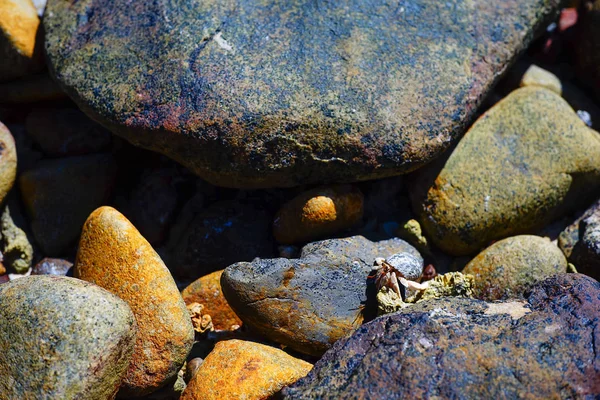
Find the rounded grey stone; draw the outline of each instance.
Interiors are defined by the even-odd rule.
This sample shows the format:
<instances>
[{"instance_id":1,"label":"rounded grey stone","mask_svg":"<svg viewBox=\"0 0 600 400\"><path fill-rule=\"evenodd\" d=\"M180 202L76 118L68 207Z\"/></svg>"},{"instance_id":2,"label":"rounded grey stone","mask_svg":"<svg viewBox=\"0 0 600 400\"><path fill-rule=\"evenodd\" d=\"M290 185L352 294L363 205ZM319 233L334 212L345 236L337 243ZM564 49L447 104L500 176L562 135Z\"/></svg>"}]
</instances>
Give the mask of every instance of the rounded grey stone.
<instances>
[{"instance_id":1,"label":"rounded grey stone","mask_svg":"<svg viewBox=\"0 0 600 400\"><path fill-rule=\"evenodd\" d=\"M52 276L28 276L0 286L0 398L5 399L105 399L114 398L130 362L137 331L134 315L125 302L98 286L72 278Z\"/></svg>"},{"instance_id":2,"label":"rounded grey stone","mask_svg":"<svg viewBox=\"0 0 600 400\"><path fill-rule=\"evenodd\" d=\"M420 257L416 257L409 253L399 253L391 256L386 259L386 261L404 275L405 278L409 280L416 280L420 278L423 272L424 265L423 264L423 259Z\"/></svg>"}]
</instances>

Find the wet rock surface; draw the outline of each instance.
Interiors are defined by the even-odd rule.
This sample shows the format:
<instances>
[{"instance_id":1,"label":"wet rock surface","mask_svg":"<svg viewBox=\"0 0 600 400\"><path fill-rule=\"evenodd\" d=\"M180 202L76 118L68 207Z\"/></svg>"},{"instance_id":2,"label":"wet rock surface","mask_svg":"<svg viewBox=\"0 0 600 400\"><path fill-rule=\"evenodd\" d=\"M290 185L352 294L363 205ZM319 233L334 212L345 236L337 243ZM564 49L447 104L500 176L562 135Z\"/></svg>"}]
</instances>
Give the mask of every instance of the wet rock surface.
<instances>
[{"instance_id":1,"label":"wet rock surface","mask_svg":"<svg viewBox=\"0 0 600 400\"><path fill-rule=\"evenodd\" d=\"M282 390L284 399L332 398L460 398L581 398L597 396L600 392L600 359L593 349L600 337L598 310L600 299L600 283L586 276L578 274L562 274L547 279L533 287L525 302L490 303L468 299L443 299L420 303L402 312L379 318L363 326L349 338L340 340L315 366L308 376Z\"/></svg>"},{"instance_id":2,"label":"wet rock surface","mask_svg":"<svg viewBox=\"0 0 600 400\"><path fill-rule=\"evenodd\" d=\"M175 7L166 1L123 3L101 0L85 0L72 4L56 0L48 2L44 22L48 59L51 71L67 92L85 112L131 142L172 157L211 183L233 187L259 187L292 186L303 183L355 181L383 177L413 170L437 156L463 133L481 100L504 69L527 44L545 21L557 11L558 0L495 1L443 1L421 0L407 4L394 4L380 0L316 3L308 1L259 3L242 0L222 2L185 2Z\"/></svg>"},{"instance_id":3,"label":"wet rock surface","mask_svg":"<svg viewBox=\"0 0 600 400\"><path fill-rule=\"evenodd\" d=\"M567 261L560 249L546 238L530 235L521 235L502 240L495 243L486 249L469 262L462 272L474 275L474 297L489 301L503 299L522 298L526 291L536 282L555 274L565 273L567 269Z\"/></svg>"},{"instance_id":4,"label":"wet rock surface","mask_svg":"<svg viewBox=\"0 0 600 400\"><path fill-rule=\"evenodd\" d=\"M182 395L180 400L206 400L235 399L258 400L268 398L277 392L284 386L291 384L308 373L312 367L310 363L290 356L282 350L262 344L248 341L236 340L228 340L217 343L214 349L199 367Z\"/></svg>"},{"instance_id":5,"label":"wet rock surface","mask_svg":"<svg viewBox=\"0 0 600 400\"><path fill-rule=\"evenodd\" d=\"M485 114L472 126L440 170L438 165L430 167L416 173L411 198L413 207L419 215L423 227L435 244L451 255L465 255L475 252L492 241L516 234L525 233L540 227L566 212L594 199L600 187L600 136L584 124L568 104L554 92L538 87L526 87L514 91Z\"/></svg>"},{"instance_id":6,"label":"wet rock surface","mask_svg":"<svg viewBox=\"0 0 600 400\"><path fill-rule=\"evenodd\" d=\"M360 235L344 239L333 239L316 242L304 246L299 259L257 259L250 263L237 263L225 269L221 279L222 290L229 304L242 321L251 329L269 339L287 346L299 352L312 355L321 355L337 340L352 332L362 321L362 312L367 300L367 278L377 257L388 257L396 253L407 252L422 260L418 252L406 242L396 239L372 242Z\"/></svg>"},{"instance_id":7,"label":"wet rock surface","mask_svg":"<svg viewBox=\"0 0 600 400\"><path fill-rule=\"evenodd\" d=\"M0 377L0 392L5 399L59 398L64 399L108 399L114 397L127 370L134 347L137 328L133 313L125 302L98 286L72 278L41 276L30 276L0 286Z\"/></svg>"},{"instance_id":8,"label":"wet rock surface","mask_svg":"<svg viewBox=\"0 0 600 400\"><path fill-rule=\"evenodd\" d=\"M121 388L119 395L126 398L146 395L160 388L173 379L183 364L193 344L194 334L190 317L172 276L156 252L137 230L122 214L110 207L101 207L93 212L84 224L74 268L74 277L94 283L117 295L129 304L135 316L139 331L132 360Z\"/></svg>"}]
</instances>

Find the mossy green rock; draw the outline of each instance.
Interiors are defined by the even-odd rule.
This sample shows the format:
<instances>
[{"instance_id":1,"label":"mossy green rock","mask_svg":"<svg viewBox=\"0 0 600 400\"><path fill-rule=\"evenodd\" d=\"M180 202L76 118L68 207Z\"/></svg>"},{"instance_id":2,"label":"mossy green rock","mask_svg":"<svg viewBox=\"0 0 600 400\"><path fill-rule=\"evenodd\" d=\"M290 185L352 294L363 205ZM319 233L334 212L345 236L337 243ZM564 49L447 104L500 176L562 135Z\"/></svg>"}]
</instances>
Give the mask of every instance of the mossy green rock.
<instances>
[{"instance_id":1,"label":"mossy green rock","mask_svg":"<svg viewBox=\"0 0 600 400\"><path fill-rule=\"evenodd\" d=\"M54 77L85 112L134 144L167 154L213 184L236 187L292 186L304 183L352 181L385 177L415 169L434 158L464 132L483 96L521 49L527 46L534 34L557 9L561 0L469 0L392 2L381 0L328 1L254 1L244 0L167 2L88 0L73 2L50 0L44 18L48 62Z\"/></svg>"},{"instance_id":2,"label":"mossy green rock","mask_svg":"<svg viewBox=\"0 0 600 400\"><path fill-rule=\"evenodd\" d=\"M28 276L0 286L0 398L5 399L111 399L115 396L129 364L135 342L137 328L134 316L127 303L96 285L72 278L45 276Z\"/></svg>"},{"instance_id":3,"label":"mossy green rock","mask_svg":"<svg viewBox=\"0 0 600 400\"><path fill-rule=\"evenodd\" d=\"M463 270L463 274L470 274L474 276L474 297L490 301L502 299L522 298L525 291L535 283L555 274L567 272L567 261L561 250L548 239L531 235L521 235L502 240L487 248L471 261Z\"/></svg>"},{"instance_id":4,"label":"mossy green rock","mask_svg":"<svg viewBox=\"0 0 600 400\"><path fill-rule=\"evenodd\" d=\"M585 125L565 100L552 91L537 87L527 87L516 90L483 115L470 129L441 168L432 166L420 171L414 176L411 197L412 203L429 238L444 251L454 255L472 254L492 241L517 234L529 232L542 226L551 220L593 198L600 188L600 135Z\"/></svg>"}]
</instances>

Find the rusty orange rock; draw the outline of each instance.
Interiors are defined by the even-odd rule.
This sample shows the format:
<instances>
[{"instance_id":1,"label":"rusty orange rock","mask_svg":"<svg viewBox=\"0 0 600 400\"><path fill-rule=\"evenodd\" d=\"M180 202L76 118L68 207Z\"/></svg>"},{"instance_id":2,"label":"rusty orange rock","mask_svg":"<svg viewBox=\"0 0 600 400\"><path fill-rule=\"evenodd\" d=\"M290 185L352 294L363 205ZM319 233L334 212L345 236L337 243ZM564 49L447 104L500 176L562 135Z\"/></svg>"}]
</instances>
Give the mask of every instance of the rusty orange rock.
<instances>
[{"instance_id":1,"label":"rusty orange rock","mask_svg":"<svg viewBox=\"0 0 600 400\"><path fill-rule=\"evenodd\" d=\"M0 81L13 79L41 69L43 65L41 54L41 47L37 39L39 38L38 33L40 22L36 9L31 0L0 0L0 60Z\"/></svg>"},{"instance_id":2,"label":"rusty orange rock","mask_svg":"<svg viewBox=\"0 0 600 400\"><path fill-rule=\"evenodd\" d=\"M238 340L219 341L215 346L214 350L208 355L191 380L179 400L200 400L243 399L247 400L264 399L276 393L283 387L293 383L307 374L313 368L310 363L295 358L276 348L254 342Z\"/></svg>"},{"instance_id":3,"label":"rusty orange rock","mask_svg":"<svg viewBox=\"0 0 600 400\"><path fill-rule=\"evenodd\" d=\"M275 239L281 244L292 244L311 241L330 235L351 227L362 219L364 208L364 199L362 193L357 188L347 185L334 186L318 188L304 192L282 206L275 219L273 226Z\"/></svg>"},{"instance_id":4,"label":"rusty orange rock","mask_svg":"<svg viewBox=\"0 0 600 400\"><path fill-rule=\"evenodd\" d=\"M235 325L239 326L243 323L228 304L222 292L220 282L223 269L204 276L198 279L192 283L182 291L183 298L186 304L200 303L205 307L204 312L210 315L212 319L213 325L216 330L229 330Z\"/></svg>"},{"instance_id":5,"label":"rusty orange rock","mask_svg":"<svg viewBox=\"0 0 600 400\"><path fill-rule=\"evenodd\" d=\"M94 283L117 295L129 304L137 320L139 331L134 353L126 377L121 386L119 396L128 398L148 394L161 387L177 374L192 347L194 334L189 314L174 281L170 273L159 256L132 224L118 211L110 207L100 207L90 215L84 225L75 264L75 277Z\"/></svg>"}]
</instances>

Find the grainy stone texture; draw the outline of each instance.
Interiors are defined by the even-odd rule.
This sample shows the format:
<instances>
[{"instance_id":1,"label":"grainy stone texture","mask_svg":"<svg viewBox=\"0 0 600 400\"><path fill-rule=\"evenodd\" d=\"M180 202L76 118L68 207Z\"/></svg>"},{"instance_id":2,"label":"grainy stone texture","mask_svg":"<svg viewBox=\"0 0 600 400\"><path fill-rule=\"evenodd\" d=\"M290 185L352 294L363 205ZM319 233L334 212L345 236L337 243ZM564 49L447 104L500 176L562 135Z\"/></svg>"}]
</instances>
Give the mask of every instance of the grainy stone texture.
<instances>
[{"instance_id":1,"label":"grainy stone texture","mask_svg":"<svg viewBox=\"0 0 600 400\"><path fill-rule=\"evenodd\" d=\"M19 185L23 201L27 212L31 220L31 228L35 238L46 256L59 256L72 244L77 240L87 216L95 209L103 204L111 192L116 173L116 164L111 154L99 154L55 159L42 160L32 169L24 172L19 177Z\"/></svg>"},{"instance_id":2,"label":"grainy stone texture","mask_svg":"<svg viewBox=\"0 0 600 400\"><path fill-rule=\"evenodd\" d=\"M360 190L349 185L340 185L313 189L302 193L283 205L275 217L273 229L275 239L281 244L292 244L303 243L327 237L349 228L361 221L364 210L364 197Z\"/></svg>"},{"instance_id":3,"label":"grainy stone texture","mask_svg":"<svg viewBox=\"0 0 600 400\"><path fill-rule=\"evenodd\" d=\"M449 157L442 169L432 165L414 175L411 197L412 203L429 238L445 251L453 255L465 255L475 252L494 240L517 234L530 232L593 198L600 189L600 135L586 126L564 99L552 91L537 87L524 87L513 92L487 112L473 125Z\"/></svg>"},{"instance_id":4,"label":"grainy stone texture","mask_svg":"<svg viewBox=\"0 0 600 400\"><path fill-rule=\"evenodd\" d=\"M402 312L379 318L361 327L349 338L340 340L315 366L309 375L283 391L285 399L351 399L374 398L388 399L419 398L454 399L493 398L520 399L597 398L600 394L600 354L595 350L600 336L598 309L600 305L600 284L587 276L578 274L562 274L547 279L537 284L524 302L487 303L479 300L448 298L419 303Z\"/></svg>"},{"instance_id":5,"label":"grainy stone texture","mask_svg":"<svg viewBox=\"0 0 600 400\"><path fill-rule=\"evenodd\" d=\"M33 258L33 248L25 232L20 227L16 225L11 214L11 207L7 204L3 209L0 216L0 253L2 256L2 263L13 272L22 274L28 271L32 264Z\"/></svg>"},{"instance_id":6,"label":"grainy stone texture","mask_svg":"<svg viewBox=\"0 0 600 400\"><path fill-rule=\"evenodd\" d=\"M560 233L558 239L558 243L559 247L568 259L571 255L574 247L580 239L580 225L582 220L594 214L600 214L600 200L596 202L583 212L579 212L577 218Z\"/></svg>"},{"instance_id":7,"label":"grainy stone texture","mask_svg":"<svg viewBox=\"0 0 600 400\"><path fill-rule=\"evenodd\" d=\"M191 221L180 221L189 225L177 237L169 240L172 245L169 266L176 276L195 278L222 269L236 262L243 261L250 261L257 257L272 257L275 252L275 246L271 232L272 214L259 205L230 200L215 203L196 214Z\"/></svg>"},{"instance_id":8,"label":"grainy stone texture","mask_svg":"<svg viewBox=\"0 0 600 400\"><path fill-rule=\"evenodd\" d=\"M136 339L136 325L133 313L125 302L98 286L72 278L43 276L32 276L21 278L0 286L0 396L4 399L114 399L129 364Z\"/></svg>"},{"instance_id":9,"label":"grainy stone texture","mask_svg":"<svg viewBox=\"0 0 600 400\"><path fill-rule=\"evenodd\" d=\"M92 153L97 153L107 150L111 142L111 133L91 120L77 108L39 108L31 111L26 120L27 133L47 156L55 157L81 155Z\"/></svg>"},{"instance_id":10,"label":"grainy stone texture","mask_svg":"<svg viewBox=\"0 0 600 400\"><path fill-rule=\"evenodd\" d=\"M585 1L586 5L584 12L580 13L580 19L578 24L579 34L574 46L575 54L575 61L578 77L596 92L596 98L600 100L600 0L595 0L591 1Z\"/></svg>"},{"instance_id":11,"label":"grainy stone texture","mask_svg":"<svg viewBox=\"0 0 600 400\"><path fill-rule=\"evenodd\" d=\"M0 5L0 81L14 79L42 69L43 65L42 47L39 42L38 30L40 26L40 21L36 9L30 0L1 0Z\"/></svg>"},{"instance_id":12,"label":"grainy stone texture","mask_svg":"<svg viewBox=\"0 0 600 400\"><path fill-rule=\"evenodd\" d=\"M567 269L567 261L560 249L548 239L530 235L521 235L502 240L495 243L476 256L463 270L463 274L471 274L475 277L474 284L474 297L489 301L501 299L522 298L527 290L536 282L544 279L553 274L565 273Z\"/></svg>"},{"instance_id":13,"label":"grainy stone texture","mask_svg":"<svg viewBox=\"0 0 600 400\"><path fill-rule=\"evenodd\" d=\"M194 333L190 317L172 276L156 252L137 230L122 214L110 207L101 207L93 212L86 221L81 234L74 272L75 277L95 283L115 294L127 302L133 311L139 327L139 332L132 360L119 395L125 398L146 395L158 389L174 378L184 362L193 344Z\"/></svg>"},{"instance_id":14,"label":"grainy stone texture","mask_svg":"<svg viewBox=\"0 0 600 400\"><path fill-rule=\"evenodd\" d=\"M74 3L54 0L49 1L44 21L48 60L53 74L82 109L115 132L135 144L169 155L213 184L235 187L293 186L303 183L352 181L379 178L413 170L434 158L464 132L481 100L517 53L528 45L534 34L556 11L560 0L452 1L421 0L405 3L374 0L335 2L294 1L289 2L234 0L172 3L162 0L150 4L141 0L125 3L103 0L87 0Z\"/></svg>"},{"instance_id":15,"label":"grainy stone texture","mask_svg":"<svg viewBox=\"0 0 600 400\"><path fill-rule=\"evenodd\" d=\"M573 263L579 272L590 276L597 280L600 279L600 207L595 207L593 211L584 217L579 223L578 230L578 239L573 248L568 260Z\"/></svg>"},{"instance_id":16,"label":"grainy stone texture","mask_svg":"<svg viewBox=\"0 0 600 400\"><path fill-rule=\"evenodd\" d=\"M291 356L279 349L259 343L234 339L218 342L213 350L200 366L182 395L181 400L212 400L231 399L260 400L268 398L285 386L293 383L307 374L312 368L311 364Z\"/></svg>"},{"instance_id":17,"label":"grainy stone texture","mask_svg":"<svg viewBox=\"0 0 600 400\"><path fill-rule=\"evenodd\" d=\"M406 242L396 238L373 243L360 235L351 238L319 241L304 246L299 259L257 259L250 263L238 263L226 268L221 279L222 290L229 304L245 325L265 337L302 353L319 356L325 352L334 342L352 332L362 321L362 310L367 301L367 278L377 257L388 257L396 253L407 252L422 260L418 252Z\"/></svg>"},{"instance_id":18,"label":"grainy stone texture","mask_svg":"<svg viewBox=\"0 0 600 400\"><path fill-rule=\"evenodd\" d=\"M182 292L182 296L186 304L197 303L203 304L205 308L204 311L211 316L214 328L218 330L229 330L234 325L241 325L242 322L229 305L222 292L220 282L221 276L223 271L221 270L209 274L198 279L185 288Z\"/></svg>"}]
</instances>

